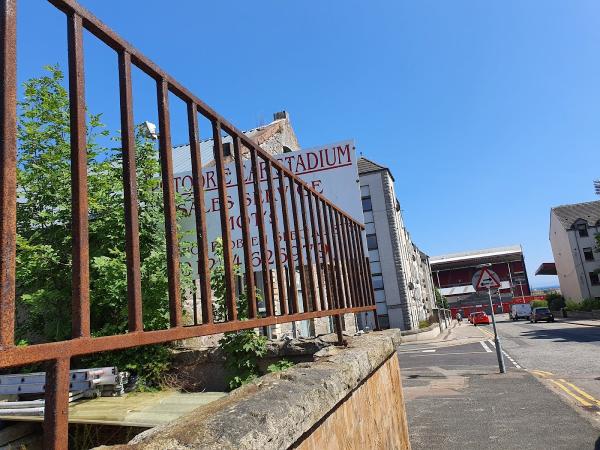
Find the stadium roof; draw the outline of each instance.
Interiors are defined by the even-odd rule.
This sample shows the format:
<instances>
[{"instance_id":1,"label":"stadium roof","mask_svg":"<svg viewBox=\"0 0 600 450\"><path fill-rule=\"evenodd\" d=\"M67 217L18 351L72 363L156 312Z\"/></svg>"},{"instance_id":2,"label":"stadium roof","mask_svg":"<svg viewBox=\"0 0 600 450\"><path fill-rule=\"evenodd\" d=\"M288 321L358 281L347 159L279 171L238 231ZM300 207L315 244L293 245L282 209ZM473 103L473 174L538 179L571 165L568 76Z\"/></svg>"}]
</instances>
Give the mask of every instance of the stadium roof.
<instances>
[{"instance_id":1,"label":"stadium roof","mask_svg":"<svg viewBox=\"0 0 600 450\"><path fill-rule=\"evenodd\" d=\"M521 257L522 253L522 247L519 245L509 246L492 248L469 251L435 256L430 257L430 262L431 266L453 265L459 264L462 265L469 265L486 262L501 262L505 260L511 260L515 256Z\"/></svg>"}]
</instances>

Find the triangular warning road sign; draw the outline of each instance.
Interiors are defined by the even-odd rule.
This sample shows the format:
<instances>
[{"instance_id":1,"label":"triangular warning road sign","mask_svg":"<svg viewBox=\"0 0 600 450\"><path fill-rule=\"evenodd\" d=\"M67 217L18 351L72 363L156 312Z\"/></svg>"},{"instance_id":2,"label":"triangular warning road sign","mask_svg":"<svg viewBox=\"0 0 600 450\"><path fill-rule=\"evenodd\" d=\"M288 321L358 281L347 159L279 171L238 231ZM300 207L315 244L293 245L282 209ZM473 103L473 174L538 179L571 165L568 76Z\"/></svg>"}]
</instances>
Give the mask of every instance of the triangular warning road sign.
<instances>
[{"instance_id":1,"label":"triangular warning road sign","mask_svg":"<svg viewBox=\"0 0 600 450\"><path fill-rule=\"evenodd\" d=\"M489 269L485 268L477 272L473 279L474 283L474 288L477 290L498 289L501 285L500 280L497 274Z\"/></svg>"}]
</instances>

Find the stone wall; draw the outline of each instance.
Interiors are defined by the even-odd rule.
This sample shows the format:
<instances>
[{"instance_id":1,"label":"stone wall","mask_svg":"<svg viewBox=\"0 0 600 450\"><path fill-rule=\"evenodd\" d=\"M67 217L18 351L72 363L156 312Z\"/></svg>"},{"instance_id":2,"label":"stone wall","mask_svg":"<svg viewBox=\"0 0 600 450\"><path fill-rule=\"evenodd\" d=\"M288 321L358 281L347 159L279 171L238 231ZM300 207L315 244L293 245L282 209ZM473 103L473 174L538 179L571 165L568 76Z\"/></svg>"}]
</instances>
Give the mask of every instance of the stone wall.
<instances>
[{"instance_id":1,"label":"stone wall","mask_svg":"<svg viewBox=\"0 0 600 450\"><path fill-rule=\"evenodd\" d=\"M315 362L299 364L283 372L267 375L234 391L227 397L200 408L166 425L149 430L139 435L126 445L110 448L129 449L281 449L291 448L314 449L340 448L359 449L369 448L410 449L396 348L400 341L399 330L388 330L348 338L348 347L325 347L314 355Z\"/></svg>"},{"instance_id":2,"label":"stone wall","mask_svg":"<svg viewBox=\"0 0 600 450\"><path fill-rule=\"evenodd\" d=\"M403 398L400 373L396 355L392 355L389 359L342 402L323 420L318 423L296 447L301 450L343 449L347 450L380 449L409 449L408 430L406 415L403 408L398 406L403 404Z\"/></svg>"}]
</instances>

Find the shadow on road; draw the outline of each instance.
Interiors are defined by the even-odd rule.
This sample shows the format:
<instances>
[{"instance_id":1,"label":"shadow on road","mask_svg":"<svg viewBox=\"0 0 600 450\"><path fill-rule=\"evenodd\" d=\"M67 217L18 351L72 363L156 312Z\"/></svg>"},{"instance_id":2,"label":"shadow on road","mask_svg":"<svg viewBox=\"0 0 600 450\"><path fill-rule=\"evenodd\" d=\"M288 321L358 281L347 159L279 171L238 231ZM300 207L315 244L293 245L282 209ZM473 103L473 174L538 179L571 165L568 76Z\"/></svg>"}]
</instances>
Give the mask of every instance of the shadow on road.
<instances>
[{"instance_id":1,"label":"shadow on road","mask_svg":"<svg viewBox=\"0 0 600 450\"><path fill-rule=\"evenodd\" d=\"M544 328L545 324L540 322L539 328L521 333L521 336L533 339L541 339L552 340L555 342L600 342L600 328L594 328L587 327L562 329L550 328Z\"/></svg>"}]
</instances>

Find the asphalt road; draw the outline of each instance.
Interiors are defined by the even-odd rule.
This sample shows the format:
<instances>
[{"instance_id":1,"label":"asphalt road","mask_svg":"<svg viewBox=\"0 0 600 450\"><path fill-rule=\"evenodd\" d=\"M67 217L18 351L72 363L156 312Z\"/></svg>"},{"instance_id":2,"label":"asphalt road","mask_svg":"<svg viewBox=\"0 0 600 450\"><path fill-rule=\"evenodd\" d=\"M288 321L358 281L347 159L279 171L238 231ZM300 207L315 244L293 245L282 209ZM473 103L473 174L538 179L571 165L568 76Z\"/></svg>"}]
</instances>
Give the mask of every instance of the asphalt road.
<instances>
[{"instance_id":1,"label":"asphalt road","mask_svg":"<svg viewBox=\"0 0 600 450\"><path fill-rule=\"evenodd\" d=\"M434 342L403 344L398 349L412 445L413 450L428 449L587 449L600 448L600 436L599 406L586 407L554 384L559 383L591 405L591 400L566 383L576 387L588 387L599 357L591 353L598 350L598 340L577 330L578 325L564 323L546 324L512 323L500 316L499 327L506 353L507 374L499 374L495 350L490 335L491 327L474 327L464 322L447 336ZM568 352L568 356L562 359L556 353ZM587 330L597 337L598 330ZM598 398L580 389L591 397Z\"/></svg>"},{"instance_id":2,"label":"asphalt road","mask_svg":"<svg viewBox=\"0 0 600 450\"><path fill-rule=\"evenodd\" d=\"M589 321L577 321L567 322L558 318L554 323L531 323L527 321L510 321L507 315L500 315L497 323L503 349L520 365L538 377L546 380L548 385L557 390L557 392L574 400L574 404L585 407L587 403L600 407L600 326L581 325L594 323ZM491 327L485 327L486 331L492 332ZM567 388L567 391L557 385L557 383ZM600 420L600 414L596 414L596 420Z\"/></svg>"}]
</instances>

